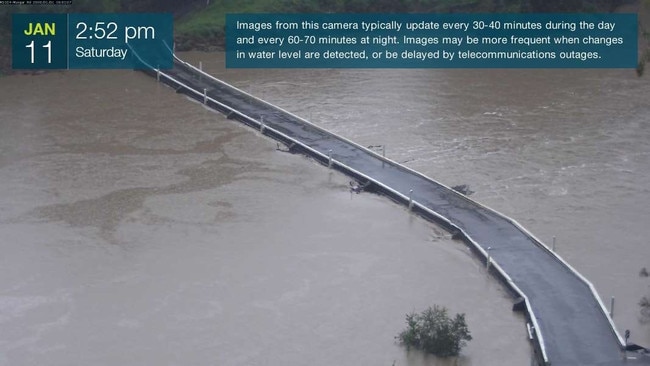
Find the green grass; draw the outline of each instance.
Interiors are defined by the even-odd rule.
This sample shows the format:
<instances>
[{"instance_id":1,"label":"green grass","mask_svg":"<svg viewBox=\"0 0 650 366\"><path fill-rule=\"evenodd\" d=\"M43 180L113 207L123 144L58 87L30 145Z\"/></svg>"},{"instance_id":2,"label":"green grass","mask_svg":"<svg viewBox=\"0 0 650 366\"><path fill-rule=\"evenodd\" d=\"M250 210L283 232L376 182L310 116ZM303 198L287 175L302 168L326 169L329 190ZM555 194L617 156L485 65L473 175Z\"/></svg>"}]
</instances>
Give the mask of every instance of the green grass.
<instances>
[{"instance_id":1,"label":"green grass","mask_svg":"<svg viewBox=\"0 0 650 366\"><path fill-rule=\"evenodd\" d=\"M287 9L282 9L281 2L270 0L223 0L221 1L213 1L208 7L196 12L191 13L176 22L175 27L176 35L181 37L212 38L224 38L225 17L227 13L255 13L278 12Z\"/></svg>"}]
</instances>

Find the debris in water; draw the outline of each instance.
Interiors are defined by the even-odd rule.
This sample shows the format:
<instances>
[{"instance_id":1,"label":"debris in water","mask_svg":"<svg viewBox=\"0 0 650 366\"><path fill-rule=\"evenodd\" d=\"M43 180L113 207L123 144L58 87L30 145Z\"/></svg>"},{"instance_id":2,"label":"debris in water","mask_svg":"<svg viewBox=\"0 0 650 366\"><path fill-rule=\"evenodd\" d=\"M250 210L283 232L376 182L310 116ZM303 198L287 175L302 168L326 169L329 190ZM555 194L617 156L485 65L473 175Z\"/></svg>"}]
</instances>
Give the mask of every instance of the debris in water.
<instances>
[{"instance_id":1,"label":"debris in water","mask_svg":"<svg viewBox=\"0 0 650 366\"><path fill-rule=\"evenodd\" d=\"M451 188L456 191L462 194L468 196L475 192L471 190L470 191L469 185L465 184L460 185L452 186Z\"/></svg>"},{"instance_id":2,"label":"debris in water","mask_svg":"<svg viewBox=\"0 0 650 366\"><path fill-rule=\"evenodd\" d=\"M276 150L279 151L283 152L294 153L293 148L294 148L296 144L294 143L292 143L288 145L282 145L278 142L276 142Z\"/></svg>"},{"instance_id":3,"label":"debris in water","mask_svg":"<svg viewBox=\"0 0 650 366\"><path fill-rule=\"evenodd\" d=\"M350 191L358 194L360 193L370 186L371 182L369 181L363 184L360 183L356 181L350 181L349 183L350 187Z\"/></svg>"}]
</instances>

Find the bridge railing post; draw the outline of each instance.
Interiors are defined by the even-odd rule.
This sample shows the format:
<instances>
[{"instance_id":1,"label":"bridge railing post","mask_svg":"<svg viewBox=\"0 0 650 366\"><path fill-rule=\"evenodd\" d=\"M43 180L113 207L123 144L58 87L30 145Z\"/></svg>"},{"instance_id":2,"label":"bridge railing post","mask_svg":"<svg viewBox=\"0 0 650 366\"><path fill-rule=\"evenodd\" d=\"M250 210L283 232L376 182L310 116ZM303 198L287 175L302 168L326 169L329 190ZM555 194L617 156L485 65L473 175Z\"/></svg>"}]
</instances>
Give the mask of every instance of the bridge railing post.
<instances>
[{"instance_id":1,"label":"bridge railing post","mask_svg":"<svg viewBox=\"0 0 650 366\"><path fill-rule=\"evenodd\" d=\"M203 91L203 104L207 104L207 88L204 88Z\"/></svg>"},{"instance_id":2,"label":"bridge railing post","mask_svg":"<svg viewBox=\"0 0 650 366\"><path fill-rule=\"evenodd\" d=\"M492 248L490 247L487 248L487 252L486 269L489 271L491 264L491 252L490 252Z\"/></svg>"},{"instance_id":3,"label":"bridge railing post","mask_svg":"<svg viewBox=\"0 0 650 366\"><path fill-rule=\"evenodd\" d=\"M264 120L264 115L261 115L260 118L260 131L263 135L265 127Z\"/></svg>"},{"instance_id":4,"label":"bridge railing post","mask_svg":"<svg viewBox=\"0 0 650 366\"><path fill-rule=\"evenodd\" d=\"M330 150L332 149L328 150L328 168L331 168L332 166L332 150Z\"/></svg>"},{"instance_id":5,"label":"bridge railing post","mask_svg":"<svg viewBox=\"0 0 650 366\"><path fill-rule=\"evenodd\" d=\"M553 236L552 241L552 251L555 252L556 250L556 238L557 237Z\"/></svg>"},{"instance_id":6,"label":"bridge railing post","mask_svg":"<svg viewBox=\"0 0 650 366\"><path fill-rule=\"evenodd\" d=\"M408 209L411 210L413 206L413 197L412 199L413 193L413 189L410 189L409 192L409 198Z\"/></svg>"}]
</instances>

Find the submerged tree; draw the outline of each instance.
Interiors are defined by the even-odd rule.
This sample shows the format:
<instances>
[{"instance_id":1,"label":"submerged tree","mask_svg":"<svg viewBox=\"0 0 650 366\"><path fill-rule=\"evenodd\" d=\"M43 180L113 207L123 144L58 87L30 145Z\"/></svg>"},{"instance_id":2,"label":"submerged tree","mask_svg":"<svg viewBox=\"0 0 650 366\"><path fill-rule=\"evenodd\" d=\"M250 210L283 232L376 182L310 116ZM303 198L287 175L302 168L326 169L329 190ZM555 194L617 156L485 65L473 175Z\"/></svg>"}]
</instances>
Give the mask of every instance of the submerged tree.
<instances>
[{"instance_id":1,"label":"submerged tree","mask_svg":"<svg viewBox=\"0 0 650 366\"><path fill-rule=\"evenodd\" d=\"M643 296L639 302L641 319L639 320L643 323L647 323L650 322L650 299L647 298L649 297Z\"/></svg>"},{"instance_id":2,"label":"submerged tree","mask_svg":"<svg viewBox=\"0 0 650 366\"><path fill-rule=\"evenodd\" d=\"M647 296L643 296L638 303L640 309L640 313L641 317L640 320L642 323L646 323L650 322L650 298ZM641 277L649 277L650 275L647 269L644 267L640 270L639 275Z\"/></svg>"},{"instance_id":3,"label":"submerged tree","mask_svg":"<svg viewBox=\"0 0 650 366\"><path fill-rule=\"evenodd\" d=\"M453 319L450 317L446 308L435 305L425 310L419 314L411 313L406 315L407 328L396 337L400 342L408 347L412 347L442 357L457 356L468 341L472 339L471 335L465 320L465 314L456 314Z\"/></svg>"}]
</instances>

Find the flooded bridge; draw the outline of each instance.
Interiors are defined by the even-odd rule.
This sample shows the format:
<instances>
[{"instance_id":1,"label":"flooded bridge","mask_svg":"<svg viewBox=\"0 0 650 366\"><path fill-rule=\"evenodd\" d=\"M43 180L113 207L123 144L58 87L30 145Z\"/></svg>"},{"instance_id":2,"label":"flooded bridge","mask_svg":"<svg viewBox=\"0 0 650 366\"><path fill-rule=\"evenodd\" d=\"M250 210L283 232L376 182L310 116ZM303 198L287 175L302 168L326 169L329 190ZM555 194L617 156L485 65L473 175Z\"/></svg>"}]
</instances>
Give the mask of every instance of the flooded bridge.
<instances>
[{"instance_id":1,"label":"flooded bridge","mask_svg":"<svg viewBox=\"0 0 650 366\"><path fill-rule=\"evenodd\" d=\"M650 359L636 353L624 353L625 341L616 330L609 313L592 284L549 248L514 220L471 199L436 181L342 137L327 131L281 108L266 102L209 75L176 57L173 69L165 70L150 69L145 72L182 93L234 119L259 130L263 134L282 142L290 151L306 155L333 169L338 170L356 179L361 185L390 197L414 212L444 227L457 238L464 241L521 302L522 307L526 314L528 330L538 360L544 365L603 365L650 364Z\"/></svg>"}]
</instances>

